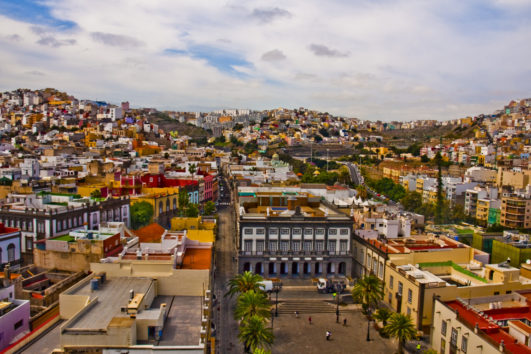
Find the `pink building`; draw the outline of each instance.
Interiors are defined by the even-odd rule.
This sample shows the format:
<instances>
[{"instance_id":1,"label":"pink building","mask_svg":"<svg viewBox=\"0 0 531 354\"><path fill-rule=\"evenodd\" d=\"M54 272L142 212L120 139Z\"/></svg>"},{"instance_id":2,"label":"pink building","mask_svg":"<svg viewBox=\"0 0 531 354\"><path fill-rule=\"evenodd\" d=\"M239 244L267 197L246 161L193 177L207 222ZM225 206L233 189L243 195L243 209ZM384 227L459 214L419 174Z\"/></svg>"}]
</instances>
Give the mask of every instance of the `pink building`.
<instances>
[{"instance_id":1,"label":"pink building","mask_svg":"<svg viewBox=\"0 0 531 354\"><path fill-rule=\"evenodd\" d=\"M0 289L0 298L5 300L0 302L0 350L4 349L10 345L14 338L25 332L29 332L30 308L30 302L27 300L19 300L14 298L14 285L12 284Z\"/></svg>"}]
</instances>

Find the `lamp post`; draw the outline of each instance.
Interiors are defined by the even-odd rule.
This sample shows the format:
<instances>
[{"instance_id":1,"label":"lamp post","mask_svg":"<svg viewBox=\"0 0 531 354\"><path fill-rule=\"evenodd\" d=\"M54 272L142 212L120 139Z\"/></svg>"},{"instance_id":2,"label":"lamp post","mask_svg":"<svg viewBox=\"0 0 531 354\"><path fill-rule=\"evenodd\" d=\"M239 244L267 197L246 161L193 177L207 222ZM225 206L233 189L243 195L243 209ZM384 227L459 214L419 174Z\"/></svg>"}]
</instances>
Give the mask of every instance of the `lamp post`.
<instances>
[{"instance_id":1,"label":"lamp post","mask_svg":"<svg viewBox=\"0 0 531 354\"><path fill-rule=\"evenodd\" d=\"M371 311L370 306L367 311L368 313L368 321L367 332L367 336L366 341L370 341L371 340L370 337L370 329L371 315Z\"/></svg>"},{"instance_id":2,"label":"lamp post","mask_svg":"<svg viewBox=\"0 0 531 354\"><path fill-rule=\"evenodd\" d=\"M275 287L276 298L275 311L275 317L278 317L278 296L279 288L277 287Z\"/></svg>"}]
</instances>

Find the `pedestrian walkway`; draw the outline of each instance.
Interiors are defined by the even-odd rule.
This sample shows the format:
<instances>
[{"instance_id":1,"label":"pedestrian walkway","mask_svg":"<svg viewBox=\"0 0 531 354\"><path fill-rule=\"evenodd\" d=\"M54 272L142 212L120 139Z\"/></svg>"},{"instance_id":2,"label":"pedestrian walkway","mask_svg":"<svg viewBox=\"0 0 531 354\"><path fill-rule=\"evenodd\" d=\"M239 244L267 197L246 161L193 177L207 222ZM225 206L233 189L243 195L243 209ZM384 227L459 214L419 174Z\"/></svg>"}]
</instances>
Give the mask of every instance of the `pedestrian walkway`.
<instances>
[{"instance_id":1,"label":"pedestrian walkway","mask_svg":"<svg viewBox=\"0 0 531 354\"><path fill-rule=\"evenodd\" d=\"M339 323L336 323L336 313L318 313L309 315L300 313L297 318L294 313L288 314L282 314L274 318L274 326L275 342L272 348L272 354L283 354L302 353L306 354L321 353L331 354L348 353L372 354L377 353L394 353L397 348L396 342L390 339L382 338L372 326L370 330L371 342L366 342L367 330L367 323L366 319L359 310L341 312ZM326 330L331 332L330 340L326 341ZM343 325L343 318L347 318L347 326ZM307 320L310 315L312 319L312 324Z\"/></svg>"},{"instance_id":2,"label":"pedestrian walkway","mask_svg":"<svg viewBox=\"0 0 531 354\"><path fill-rule=\"evenodd\" d=\"M327 313L336 313L336 305L330 302L319 300L288 300L279 303L278 310L278 314L294 314L296 310L299 314ZM347 306L339 306L340 312L349 312L358 311L359 307L358 305L349 305Z\"/></svg>"}]
</instances>

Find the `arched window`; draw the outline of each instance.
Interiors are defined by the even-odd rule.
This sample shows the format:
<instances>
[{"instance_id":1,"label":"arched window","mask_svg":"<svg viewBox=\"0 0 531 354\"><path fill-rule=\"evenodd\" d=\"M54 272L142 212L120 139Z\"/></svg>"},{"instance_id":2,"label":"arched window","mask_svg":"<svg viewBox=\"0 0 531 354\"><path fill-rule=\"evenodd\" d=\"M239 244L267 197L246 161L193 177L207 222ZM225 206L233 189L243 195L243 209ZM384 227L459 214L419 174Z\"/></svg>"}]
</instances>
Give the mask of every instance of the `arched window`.
<instances>
[{"instance_id":1,"label":"arched window","mask_svg":"<svg viewBox=\"0 0 531 354\"><path fill-rule=\"evenodd\" d=\"M13 262L15 259L15 245L12 243L10 243L7 248L8 258L8 262Z\"/></svg>"}]
</instances>

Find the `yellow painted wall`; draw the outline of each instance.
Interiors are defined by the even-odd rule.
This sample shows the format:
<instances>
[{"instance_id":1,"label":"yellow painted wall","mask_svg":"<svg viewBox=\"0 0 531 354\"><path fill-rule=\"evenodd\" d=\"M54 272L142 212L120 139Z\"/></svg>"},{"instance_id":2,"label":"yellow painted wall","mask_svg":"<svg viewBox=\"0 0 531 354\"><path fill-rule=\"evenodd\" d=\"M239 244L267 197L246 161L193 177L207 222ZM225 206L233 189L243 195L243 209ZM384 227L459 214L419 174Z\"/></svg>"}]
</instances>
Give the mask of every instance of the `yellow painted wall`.
<instances>
[{"instance_id":1,"label":"yellow painted wall","mask_svg":"<svg viewBox=\"0 0 531 354\"><path fill-rule=\"evenodd\" d=\"M191 240L193 240L201 242L209 242L213 243L215 239L214 232L211 230L192 230L188 229L187 232L187 237Z\"/></svg>"}]
</instances>

